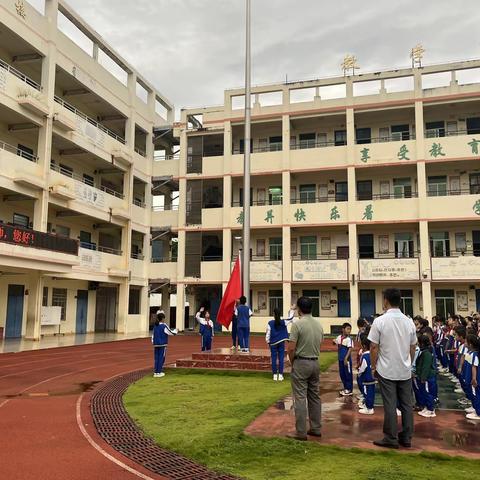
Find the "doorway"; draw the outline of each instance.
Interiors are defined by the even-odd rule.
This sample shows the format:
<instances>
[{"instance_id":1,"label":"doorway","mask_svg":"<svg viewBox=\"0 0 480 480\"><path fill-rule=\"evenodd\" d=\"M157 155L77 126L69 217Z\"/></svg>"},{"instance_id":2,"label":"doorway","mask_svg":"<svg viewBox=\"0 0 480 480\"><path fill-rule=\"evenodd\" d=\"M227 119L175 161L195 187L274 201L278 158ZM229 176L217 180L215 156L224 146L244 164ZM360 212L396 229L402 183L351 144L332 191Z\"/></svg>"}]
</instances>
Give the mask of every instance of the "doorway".
<instances>
[{"instance_id":1,"label":"doorway","mask_svg":"<svg viewBox=\"0 0 480 480\"><path fill-rule=\"evenodd\" d=\"M96 293L96 301L95 324L95 332L115 332L117 328L116 322L117 316L118 291L117 287L99 287Z\"/></svg>"},{"instance_id":2,"label":"doorway","mask_svg":"<svg viewBox=\"0 0 480 480\"><path fill-rule=\"evenodd\" d=\"M376 312L375 294L375 290L372 290L360 290L360 316L367 318L373 318Z\"/></svg>"},{"instance_id":3,"label":"doorway","mask_svg":"<svg viewBox=\"0 0 480 480\"><path fill-rule=\"evenodd\" d=\"M88 290L77 290L77 301L76 324L76 334L85 334L87 330L88 305Z\"/></svg>"},{"instance_id":4,"label":"doorway","mask_svg":"<svg viewBox=\"0 0 480 480\"><path fill-rule=\"evenodd\" d=\"M349 289L340 290L340 288L337 292L337 297L338 301L337 308L337 312L338 317L349 317L351 316L350 293Z\"/></svg>"},{"instance_id":5,"label":"doorway","mask_svg":"<svg viewBox=\"0 0 480 480\"><path fill-rule=\"evenodd\" d=\"M22 327L24 304L24 285L8 285L8 293L6 321L5 338L20 338L22 334Z\"/></svg>"}]
</instances>

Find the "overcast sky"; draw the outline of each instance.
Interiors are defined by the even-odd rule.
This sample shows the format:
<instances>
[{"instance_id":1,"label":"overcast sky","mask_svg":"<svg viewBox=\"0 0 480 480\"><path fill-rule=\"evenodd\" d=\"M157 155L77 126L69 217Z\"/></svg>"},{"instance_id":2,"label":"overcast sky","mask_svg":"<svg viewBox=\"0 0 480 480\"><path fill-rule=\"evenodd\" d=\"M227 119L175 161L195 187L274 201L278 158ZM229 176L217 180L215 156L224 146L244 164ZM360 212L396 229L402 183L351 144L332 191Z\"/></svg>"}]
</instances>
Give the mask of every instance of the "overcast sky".
<instances>
[{"instance_id":1,"label":"overcast sky","mask_svg":"<svg viewBox=\"0 0 480 480\"><path fill-rule=\"evenodd\" d=\"M355 54L362 71L405 66L410 64L409 53L411 46L422 43L426 50L425 64L480 57L480 12L477 0L399 0L390 3L379 0L335 0L252 0L253 8L253 85L284 80L287 75L289 80L341 74L340 64L346 52ZM67 0L74 9L134 66L179 108L222 104L224 89L241 86L244 81L244 0Z\"/></svg>"}]
</instances>

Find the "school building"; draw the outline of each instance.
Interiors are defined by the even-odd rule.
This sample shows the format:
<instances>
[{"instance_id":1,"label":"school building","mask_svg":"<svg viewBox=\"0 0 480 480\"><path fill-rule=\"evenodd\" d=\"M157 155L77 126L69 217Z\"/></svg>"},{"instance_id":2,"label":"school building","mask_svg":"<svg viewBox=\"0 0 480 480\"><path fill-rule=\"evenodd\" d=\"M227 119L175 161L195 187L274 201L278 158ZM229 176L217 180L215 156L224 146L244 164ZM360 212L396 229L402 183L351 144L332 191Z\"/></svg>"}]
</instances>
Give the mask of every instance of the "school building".
<instances>
[{"instance_id":1,"label":"school building","mask_svg":"<svg viewBox=\"0 0 480 480\"><path fill-rule=\"evenodd\" d=\"M480 309L480 60L408 68L254 87L252 96L251 197L251 303L254 313L252 329L263 332L275 306L285 313L298 296L307 295L314 299L314 314L322 319L326 332L335 331L345 321L382 312L382 289L395 285L403 291L403 310L410 315L465 314ZM243 193L244 114L244 89L225 90L223 106L183 110L180 122L175 125L175 135L180 138L180 156L154 165L157 174L178 179L179 197L178 213L166 207L154 214L154 225L172 225L171 236L176 238L174 255L156 258L151 271L166 272L176 286L177 304L196 306L208 299L214 314L241 244ZM177 308L177 328L193 321ZM172 246L169 234L164 240Z\"/></svg>"},{"instance_id":2,"label":"school building","mask_svg":"<svg viewBox=\"0 0 480 480\"><path fill-rule=\"evenodd\" d=\"M155 149L167 150L173 145L172 130L174 112L172 104L111 47L62 0L46 0L43 13L24 0L0 0L0 338L24 337L38 339L42 334L100 332L144 332L148 329L149 309L149 283L152 189L152 172ZM42 312L53 306L60 312L60 324L42 316Z\"/></svg>"}]
</instances>

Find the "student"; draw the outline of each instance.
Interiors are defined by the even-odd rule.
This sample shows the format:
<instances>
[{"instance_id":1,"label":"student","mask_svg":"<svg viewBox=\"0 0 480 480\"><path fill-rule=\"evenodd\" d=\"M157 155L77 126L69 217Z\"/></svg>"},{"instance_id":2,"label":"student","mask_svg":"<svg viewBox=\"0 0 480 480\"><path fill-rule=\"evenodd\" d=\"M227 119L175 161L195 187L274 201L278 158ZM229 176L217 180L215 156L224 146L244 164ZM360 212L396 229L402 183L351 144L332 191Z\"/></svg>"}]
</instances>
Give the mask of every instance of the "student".
<instances>
[{"instance_id":1,"label":"student","mask_svg":"<svg viewBox=\"0 0 480 480\"><path fill-rule=\"evenodd\" d=\"M480 421L480 373L479 362L480 339L475 335L467 335L467 343L469 351L468 356L466 360L470 367L468 367L471 371L471 380L470 378L472 405L470 411L466 410L466 418L472 420Z\"/></svg>"},{"instance_id":2,"label":"student","mask_svg":"<svg viewBox=\"0 0 480 480\"><path fill-rule=\"evenodd\" d=\"M415 375L419 392L419 404L425 408L422 411L418 412L419 415L428 418L432 418L436 416L435 411L434 398L431 387L432 382L435 376L434 359L431 349L432 348L430 340L427 335L420 335L418 339L420 350L420 352L416 362Z\"/></svg>"},{"instance_id":3,"label":"student","mask_svg":"<svg viewBox=\"0 0 480 480\"><path fill-rule=\"evenodd\" d=\"M176 335L179 332L175 329L172 329L164 323L165 315L161 310L158 314L153 328L152 341L154 348L154 377L164 377L166 373L162 372L165 360L168 341L168 336Z\"/></svg>"},{"instance_id":4,"label":"student","mask_svg":"<svg viewBox=\"0 0 480 480\"><path fill-rule=\"evenodd\" d=\"M210 312L203 307L201 307L199 311L196 315L196 319L200 325L199 332L201 336L201 351L211 351L212 347L212 341L214 334L214 324L210 318Z\"/></svg>"},{"instance_id":5,"label":"student","mask_svg":"<svg viewBox=\"0 0 480 480\"><path fill-rule=\"evenodd\" d=\"M249 351L250 319L250 317L254 314L250 308L247 304L247 300L245 296L241 296L240 299L240 305L237 306L235 310L235 315L237 316L238 336L240 351L244 353L248 353Z\"/></svg>"},{"instance_id":6,"label":"student","mask_svg":"<svg viewBox=\"0 0 480 480\"><path fill-rule=\"evenodd\" d=\"M232 315L232 330L231 334L232 338L232 345L231 349L232 351L236 351L238 347L238 325L237 316L235 312L235 310L238 304L238 299L235 303L235 306L234 311Z\"/></svg>"},{"instance_id":7,"label":"student","mask_svg":"<svg viewBox=\"0 0 480 480\"><path fill-rule=\"evenodd\" d=\"M281 319L280 310L277 308L274 309L274 319L268 322L266 333L266 341L270 348L271 352L271 356L273 379L275 381L283 381L285 346L285 342L287 342L289 338L287 327L293 320L295 312L294 307L291 307L287 319Z\"/></svg>"},{"instance_id":8,"label":"student","mask_svg":"<svg viewBox=\"0 0 480 480\"><path fill-rule=\"evenodd\" d=\"M374 415L375 385L375 380L372 373L370 354L370 342L368 339L368 335L362 334L360 338L362 348L362 352L358 374L358 382L362 387L362 391L364 399L364 402L359 404L359 413L366 415Z\"/></svg>"},{"instance_id":9,"label":"student","mask_svg":"<svg viewBox=\"0 0 480 480\"><path fill-rule=\"evenodd\" d=\"M455 328L455 337L458 344L458 352L456 364L456 374L460 384L454 391L456 393L466 393L470 386L465 384L464 377L464 367L465 357L468 351L466 343L466 338L467 332L465 326L459 326Z\"/></svg>"},{"instance_id":10,"label":"student","mask_svg":"<svg viewBox=\"0 0 480 480\"><path fill-rule=\"evenodd\" d=\"M340 391L340 395L345 396L351 396L353 393L353 383L352 360L352 356L353 342L350 336L351 330L351 323L344 323L342 326L342 334L337 337L334 341L338 348L338 357L340 377L343 384L344 389Z\"/></svg>"}]
</instances>

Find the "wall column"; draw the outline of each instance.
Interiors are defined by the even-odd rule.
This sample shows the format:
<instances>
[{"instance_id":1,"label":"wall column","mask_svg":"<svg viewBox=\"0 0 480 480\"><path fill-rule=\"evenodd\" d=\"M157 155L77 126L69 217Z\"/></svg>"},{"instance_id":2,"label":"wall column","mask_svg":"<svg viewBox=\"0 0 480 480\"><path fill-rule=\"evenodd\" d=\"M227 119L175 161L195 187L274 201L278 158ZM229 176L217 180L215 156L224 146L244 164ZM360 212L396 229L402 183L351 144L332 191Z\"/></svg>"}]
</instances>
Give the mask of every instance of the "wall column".
<instances>
[{"instance_id":1,"label":"wall column","mask_svg":"<svg viewBox=\"0 0 480 480\"><path fill-rule=\"evenodd\" d=\"M27 319L25 335L25 339L36 340L40 340L41 332L41 314L43 294L44 279L40 273L36 272L35 274L31 275L31 279L28 284L28 290L29 294L27 298Z\"/></svg>"},{"instance_id":2,"label":"wall column","mask_svg":"<svg viewBox=\"0 0 480 480\"><path fill-rule=\"evenodd\" d=\"M185 284L181 283L177 284L176 305L177 303L176 310L176 327L179 331L183 331L185 328L185 299L186 301L185 292Z\"/></svg>"},{"instance_id":3,"label":"wall column","mask_svg":"<svg viewBox=\"0 0 480 480\"><path fill-rule=\"evenodd\" d=\"M291 284L292 276L291 244L291 231L289 226L283 226L282 229L282 247L283 269L283 315L287 314L292 302L292 288Z\"/></svg>"}]
</instances>

